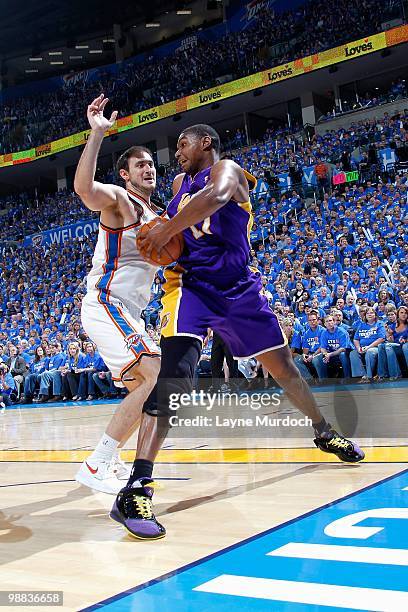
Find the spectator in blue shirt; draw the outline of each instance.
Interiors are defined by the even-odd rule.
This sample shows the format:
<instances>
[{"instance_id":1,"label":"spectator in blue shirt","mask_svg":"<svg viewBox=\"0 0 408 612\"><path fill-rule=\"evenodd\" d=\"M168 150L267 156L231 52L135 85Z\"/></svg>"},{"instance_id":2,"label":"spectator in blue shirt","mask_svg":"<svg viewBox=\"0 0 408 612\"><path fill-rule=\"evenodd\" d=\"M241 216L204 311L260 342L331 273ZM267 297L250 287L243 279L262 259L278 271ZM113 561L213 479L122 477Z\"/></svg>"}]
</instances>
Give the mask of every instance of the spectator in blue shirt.
<instances>
[{"instance_id":1,"label":"spectator in blue shirt","mask_svg":"<svg viewBox=\"0 0 408 612\"><path fill-rule=\"evenodd\" d=\"M70 398L74 401L76 401L78 397L78 389L80 377L80 372L78 372L82 367L84 356L77 341L72 341L68 344L67 351L67 355L65 363L61 370L63 391L64 395L63 402Z\"/></svg>"},{"instance_id":2,"label":"spectator in blue shirt","mask_svg":"<svg viewBox=\"0 0 408 612\"><path fill-rule=\"evenodd\" d=\"M317 311L311 310L308 316L308 325L302 336L301 342L302 354L295 358L295 363L301 373L306 379L311 380L315 373L315 361L320 352L320 343L321 335L324 329L319 323L319 315Z\"/></svg>"},{"instance_id":3,"label":"spectator in blue shirt","mask_svg":"<svg viewBox=\"0 0 408 612\"><path fill-rule=\"evenodd\" d=\"M0 412L4 412L6 407L7 406L11 405L17 396L17 390L15 382L13 377L10 373L7 364L4 362L0 362Z\"/></svg>"},{"instance_id":4,"label":"spectator in blue shirt","mask_svg":"<svg viewBox=\"0 0 408 612\"><path fill-rule=\"evenodd\" d=\"M35 389L39 383L41 375L48 367L48 357L46 357L45 352L42 346L38 346L35 351L33 361L30 365L30 374L25 378L24 385L24 395L22 399L22 403L32 403Z\"/></svg>"},{"instance_id":5,"label":"spectator in blue shirt","mask_svg":"<svg viewBox=\"0 0 408 612\"><path fill-rule=\"evenodd\" d=\"M378 346L385 341L386 334L384 324L378 320L375 308L369 307L362 316L354 336L354 341L355 349L351 352L350 357L353 378L361 376L360 383L367 383L371 381L378 358Z\"/></svg>"},{"instance_id":6,"label":"spectator in blue shirt","mask_svg":"<svg viewBox=\"0 0 408 612\"><path fill-rule=\"evenodd\" d=\"M41 374L40 383L40 399L42 402L47 401L60 401L62 397L62 380L61 371L66 361L66 355L62 350L62 346L60 342L55 342L50 345L50 353L47 370L46 370ZM52 395L50 398L49 395L50 386L52 390Z\"/></svg>"},{"instance_id":7,"label":"spectator in blue shirt","mask_svg":"<svg viewBox=\"0 0 408 612\"><path fill-rule=\"evenodd\" d=\"M80 401L86 399L88 402L96 398L96 390L93 375L98 369L101 366L99 353L96 352L94 343L90 342L85 342L83 346L85 353L80 364L78 362L77 371L80 375L78 394L76 401Z\"/></svg>"},{"instance_id":8,"label":"spectator in blue shirt","mask_svg":"<svg viewBox=\"0 0 408 612\"><path fill-rule=\"evenodd\" d=\"M351 378L350 362L347 352L350 342L348 333L342 328L337 326L333 315L329 314L324 318L326 329L322 332L320 340L320 349L321 353L314 359L314 364L320 380L325 379L329 377L329 366L333 374L338 374L340 364L343 369L343 378Z\"/></svg>"},{"instance_id":9,"label":"spectator in blue shirt","mask_svg":"<svg viewBox=\"0 0 408 612\"><path fill-rule=\"evenodd\" d=\"M394 381L402 377L401 367L399 362L404 362L405 368L408 368L408 307L402 306L396 311L396 324L393 326L388 326L387 341L378 346L378 370L380 378L386 377L388 372L390 380Z\"/></svg>"},{"instance_id":10,"label":"spectator in blue shirt","mask_svg":"<svg viewBox=\"0 0 408 612\"><path fill-rule=\"evenodd\" d=\"M354 296L351 293L346 295L346 303L343 309L343 313L344 319L346 324L353 326L358 321L359 317L358 309L357 309Z\"/></svg>"}]
</instances>

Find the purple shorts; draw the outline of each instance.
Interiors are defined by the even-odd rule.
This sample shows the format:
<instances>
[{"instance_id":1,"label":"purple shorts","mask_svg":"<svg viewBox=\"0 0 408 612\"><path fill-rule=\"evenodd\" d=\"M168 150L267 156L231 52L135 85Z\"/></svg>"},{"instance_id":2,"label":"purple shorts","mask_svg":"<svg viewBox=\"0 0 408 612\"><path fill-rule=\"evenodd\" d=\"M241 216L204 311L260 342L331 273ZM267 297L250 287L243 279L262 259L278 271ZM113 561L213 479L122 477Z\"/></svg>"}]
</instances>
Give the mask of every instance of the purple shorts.
<instances>
[{"instance_id":1,"label":"purple shorts","mask_svg":"<svg viewBox=\"0 0 408 612\"><path fill-rule=\"evenodd\" d=\"M206 337L208 327L217 332L227 344L235 358L249 358L286 345L287 340L274 313L269 306L266 298L260 294L261 286L260 275L248 270L248 274L228 288L220 288L194 277L188 273L179 272L174 269L165 270L166 281L163 286L164 294L162 298L161 327L163 337L184 336L196 337L202 340Z\"/></svg>"}]
</instances>

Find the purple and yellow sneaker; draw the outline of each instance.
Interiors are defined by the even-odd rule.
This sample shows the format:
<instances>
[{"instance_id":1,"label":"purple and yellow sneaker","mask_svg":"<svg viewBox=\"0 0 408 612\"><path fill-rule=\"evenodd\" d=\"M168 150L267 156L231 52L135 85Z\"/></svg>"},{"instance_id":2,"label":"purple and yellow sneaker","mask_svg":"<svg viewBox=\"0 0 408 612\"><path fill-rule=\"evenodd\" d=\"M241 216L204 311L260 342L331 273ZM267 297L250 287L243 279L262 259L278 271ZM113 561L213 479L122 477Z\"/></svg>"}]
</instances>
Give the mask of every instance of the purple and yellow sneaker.
<instances>
[{"instance_id":1,"label":"purple and yellow sneaker","mask_svg":"<svg viewBox=\"0 0 408 612\"><path fill-rule=\"evenodd\" d=\"M162 538L166 535L166 530L157 520L152 509L152 501L153 491L156 484L152 479L147 478L143 478L134 482L132 486L123 488L118 494L114 504L110 513L110 518L122 524L130 535L135 538L145 540L154 540Z\"/></svg>"},{"instance_id":2,"label":"purple and yellow sneaker","mask_svg":"<svg viewBox=\"0 0 408 612\"><path fill-rule=\"evenodd\" d=\"M334 454L341 460L345 462L350 462L352 463L361 461L364 459L365 455L364 451L355 443L347 439L331 428L324 432L319 436L317 436L314 440L315 445L324 452Z\"/></svg>"}]
</instances>

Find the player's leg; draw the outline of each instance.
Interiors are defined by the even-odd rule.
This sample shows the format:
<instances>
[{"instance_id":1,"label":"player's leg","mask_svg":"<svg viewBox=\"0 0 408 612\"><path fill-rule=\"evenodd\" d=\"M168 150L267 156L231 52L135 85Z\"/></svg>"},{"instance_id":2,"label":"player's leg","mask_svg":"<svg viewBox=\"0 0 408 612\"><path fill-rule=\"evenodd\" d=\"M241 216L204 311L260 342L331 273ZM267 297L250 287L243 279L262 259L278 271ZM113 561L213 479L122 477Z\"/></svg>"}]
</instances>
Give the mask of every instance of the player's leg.
<instances>
[{"instance_id":1,"label":"player's leg","mask_svg":"<svg viewBox=\"0 0 408 612\"><path fill-rule=\"evenodd\" d=\"M119 458L119 450L139 425L143 405L155 384L160 367L160 350L146 333L143 322L134 319L125 307L111 301L108 305L96 304L87 296L83 302L81 315L84 329L95 342L101 356L117 382L128 389L129 393L121 403L109 423L94 451L82 465L75 478L82 484L115 495L127 480L130 472Z\"/></svg>"},{"instance_id":2,"label":"player's leg","mask_svg":"<svg viewBox=\"0 0 408 612\"><path fill-rule=\"evenodd\" d=\"M213 341L211 349L211 363L212 383L214 390L218 390L224 382L224 374L223 367L225 354L224 351L224 343L219 334L213 332Z\"/></svg>"},{"instance_id":3,"label":"player's leg","mask_svg":"<svg viewBox=\"0 0 408 612\"><path fill-rule=\"evenodd\" d=\"M160 359L142 356L139 362L132 367L126 374L127 378L123 381L129 391L129 393L119 405L111 419L95 449L82 465L76 476L76 480L86 486L112 494L116 494L125 483L129 475L129 471L120 460L119 451L137 428L139 424L143 405L155 384L160 367Z\"/></svg>"},{"instance_id":4,"label":"player's leg","mask_svg":"<svg viewBox=\"0 0 408 612\"><path fill-rule=\"evenodd\" d=\"M315 443L321 450L336 454L341 460L353 462L358 461L364 458L364 454L359 447L352 442L347 440L333 430L323 417L319 409L307 383L302 377L294 362L291 352L287 344L287 339L280 326L276 316L271 310L265 297L260 295L260 278L254 275L250 275L237 289L242 293L236 300L236 295L227 294L229 306L226 310L226 318L224 322L227 337L224 338L230 345L233 355L237 358L246 358L255 356L271 375L282 387L291 401L300 411L311 419L315 433Z\"/></svg>"},{"instance_id":5,"label":"player's leg","mask_svg":"<svg viewBox=\"0 0 408 612\"><path fill-rule=\"evenodd\" d=\"M191 393L194 375L201 352L202 342L207 333L209 322L208 310L197 293L197 284L192 289L183 281L183 274L174 269L165 271L164 294L162 298L161 327L162 338L160 344L162 352L161 367L157 382L143 408L144 415L138 438L137 452L130 478L126 486L119 494L111 512L111 518L124 525L128 532L136 538L147 539L157 539L165 536L165 530L157 521L153 513L152 500L154 485L152 478L153 464L169 429L171 411L169 402L171 394Z\"/></svg>"},{"instance_id":6,"label":"player's leg","mask_svg":"<svg viewBox=\"0 0 408 612\"><path fill-rule=\"evenodd\" d=\"M311 419L315 433L315 445L322 450L335 454L344 461L351 462L361 461L364 457L364 453L356 444L348 440L333 430L325 420L319 409L308 385L302 377L293 360L289 347L285 346L259 355L258 360L266 367L273 377L285 391L290 400L300 411Z\"/></svg>"},{"instance_id":7,"label":"player's leg","mask_svg":"<svg viewBox=\"0 0 408 612\"><path fill-rule=\"evenodd\" d=\"M155 484L152 479L153 467L156 457L169 430L169 421L172 414L169 398L173 394L179 395L192 392L194 374L201 352L202 342L197 338L185 336L162 338L161 342L162 356L160 372L155 386L147 399L143 408L144 413L139 433L137 451L130 478L125 488L119 493L110 515L113 519L122 524L131 535L140 539L158 539L165 536L165 530L155 518L152 506L152 497Z\"/></svg>"}]
</instances>

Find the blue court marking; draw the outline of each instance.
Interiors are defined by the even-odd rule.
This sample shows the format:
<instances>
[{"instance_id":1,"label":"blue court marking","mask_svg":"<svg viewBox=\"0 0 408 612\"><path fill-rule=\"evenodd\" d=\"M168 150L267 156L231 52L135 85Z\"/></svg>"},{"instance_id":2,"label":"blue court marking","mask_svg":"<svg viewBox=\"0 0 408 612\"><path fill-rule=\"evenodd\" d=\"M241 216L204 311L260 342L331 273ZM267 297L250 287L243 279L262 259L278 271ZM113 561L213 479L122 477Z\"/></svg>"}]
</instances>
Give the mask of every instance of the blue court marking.
<instances>
[{"instance_id":1,"label":"blue court marking","mask_svg":"<svg viewBox=\"0 0 408 612\"><path fill-rule=\"evenodd\" d=\"M338 605L334 584L353 598L353 610L398 610L408 609L391 607L387 597L393 593L408 600L408 525L402 518L408 519L408 468L399 473L250 538L82 610L84 612L106 608L111 612L144 610L153 611L164 609L168 612L245 612L249 611L288 612L344 611L348 606ZM347 551L347 546L359 547L360 554L368 556L365 562L352 562L347 560L320 560L310 557L305 559L288 556L271 556L267 554L289 543L328 545ZM324 530L331 522L356 513L381 508L394 508L401 514L400 518L355 517L355 526L376 528L378 532L365 539L356 538L356 533L349 537L326 535ZM226 575L237 578L237 585L246 578L265 579L269 592L269 599L211 592L211 581ZM318 603L295 603L297 591L302 588L304 583L311 585L312 599L324 585L330 585L330 595ZM289 581L283 600L270 598L276 585L276 581ZM394 554L394 564L367 562L387 554ZM248 504L243 510L249 521L251 509ZM207 592L195 590L206 583ZM368 590L364 592L352 590L357 587ZM257 500L262 504L262 496L258 495ZM214 529L222 529L221 523ZM368 607L369 598L373 607ZM139 550L134 554L141 555Z\"/></svg>"},{"instance_id":2,"label":"blue court marking","mask_svg":"<svg viewBox=\"0 0 408 612\"><path fill-rule=\"evenodd\" d=\"M22 404L14 404L6 407L6 411L11 410L26 409L49 408L59 408L81 406L87 406L111 404L116 404L120 403L123 399L98 399L100 400L86 401L74 401L42 403Z\"/></svg>"}]
</instances>

